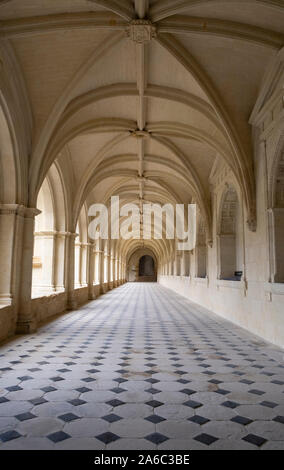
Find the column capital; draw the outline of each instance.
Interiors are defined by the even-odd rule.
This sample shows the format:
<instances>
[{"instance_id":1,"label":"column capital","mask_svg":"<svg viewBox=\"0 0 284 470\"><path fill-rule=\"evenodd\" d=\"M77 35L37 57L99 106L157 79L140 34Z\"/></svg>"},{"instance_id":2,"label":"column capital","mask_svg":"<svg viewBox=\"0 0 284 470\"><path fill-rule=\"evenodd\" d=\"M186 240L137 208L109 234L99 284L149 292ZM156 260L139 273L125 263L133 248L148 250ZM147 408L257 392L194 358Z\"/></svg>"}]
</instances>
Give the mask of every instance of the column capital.
<instances>
[{"instance_id":1,"label":"column capital","mask_svg":"<svg viewBox=\"0 0 284 470\"><path fill-rule=\"evenodd\" d=\"M28 218L33 218L37 215L41 213L40 209L28 207L20 204L0 204L0 215L10 215L12 214L17 215Z\"/></svg>"}]
</instances>

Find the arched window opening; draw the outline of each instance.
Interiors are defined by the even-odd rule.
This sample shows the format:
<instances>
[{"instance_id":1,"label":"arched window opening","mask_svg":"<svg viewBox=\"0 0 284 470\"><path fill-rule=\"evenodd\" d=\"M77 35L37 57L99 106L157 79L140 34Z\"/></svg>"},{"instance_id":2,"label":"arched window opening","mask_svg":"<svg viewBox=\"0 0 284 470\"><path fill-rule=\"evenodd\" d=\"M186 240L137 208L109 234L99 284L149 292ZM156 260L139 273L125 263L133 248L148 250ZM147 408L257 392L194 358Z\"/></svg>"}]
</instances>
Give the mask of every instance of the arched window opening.
<instances>
[{"instance_id":1,"label":"arched window opening","mask_svg":"<svg viewBox=\"0 0 284 470\"><path fill-rule=\"evenodd\" d=\"M48 178L45 178L38 195L37 203L37 207L41 212L35 219L34 247L33 262L32 295L34 297L51 294L55 290L54 275L54 258L55 236L54 205L50 184Z\"/></svg>"},{"instance_id":2,"label":"arched window opening","mask_svg":"<svg viewBox=\"0 0 284 470\"><path fill-rule=\"evenodd\" d=\"M219 249L219 278L225 280L240 281L243 273L243 250L242 245L243 241L242 236L242 214L236 190L234 188L230 188L226 191L221 208L220 216Z\"/></svg>"},{"instance_id":3,"label":"arched window opening","mask_svg":"<svg viewBox=\"0 0 284 470\"><path fill-rule=\"evenodd\" d=\"M277 168L276 178L275 185L275 206L273 210L274 240L274 266L275 264L274 273L274 282L284 283L284 152L280 161Z\"/></svg>"},{"instance_id":4,"label":"arched window opening","mask_svg":"<svg viewBox=\"0 0 284 470\"><path fill-rule=\"evenodd\" d=\"M49 170L45 178L38 194L36 207L42 212L35 218L34 241L33 266L32 289L32 296L36 297L44 295L49 295L54 292L63 292L65 288L64 284L65 262L66 232L65 202L63 185L56 163L54 163Z\"/></svg>"}]
</instances>

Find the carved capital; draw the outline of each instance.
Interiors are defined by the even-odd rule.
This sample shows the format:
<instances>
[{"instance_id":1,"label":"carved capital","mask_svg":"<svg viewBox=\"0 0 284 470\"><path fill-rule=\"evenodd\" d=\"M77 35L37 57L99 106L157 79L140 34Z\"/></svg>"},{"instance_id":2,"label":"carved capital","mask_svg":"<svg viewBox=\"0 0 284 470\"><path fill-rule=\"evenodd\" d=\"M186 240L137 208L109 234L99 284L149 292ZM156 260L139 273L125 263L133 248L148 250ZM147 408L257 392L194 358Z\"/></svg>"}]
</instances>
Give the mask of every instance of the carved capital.
<instances>
[{"instance_id":1,"label":"carved capital","mask_svg":"<svg viewBox=\"0 0 284 470\"><path fill-rule=\"evenodd\" d=\"M256 221L256 217L252 217L252 216L247 219L247 225L250 231L255 232L256 232L257 223Z\"/></svg>"},{"instance_id":2,"label":"carved capital","mask_svg":"<svg viewBox=\"0 0 284 470\"><path fill-rule=\"evenodd\" d=\"M126 33L129 38L133 41L139 44L143 44L150 41L155 37L156 37L156 27L149 20L137 19L138 20L133 20L126 29Z\"/></svg>"}]
</instances>

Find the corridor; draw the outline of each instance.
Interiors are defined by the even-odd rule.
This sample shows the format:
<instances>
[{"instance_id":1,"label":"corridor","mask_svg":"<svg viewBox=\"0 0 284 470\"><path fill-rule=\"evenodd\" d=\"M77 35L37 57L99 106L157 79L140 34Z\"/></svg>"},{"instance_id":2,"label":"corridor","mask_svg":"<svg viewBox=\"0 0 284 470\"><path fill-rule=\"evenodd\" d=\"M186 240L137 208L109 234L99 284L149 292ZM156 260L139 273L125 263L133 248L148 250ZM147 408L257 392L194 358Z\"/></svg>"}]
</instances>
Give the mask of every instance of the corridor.
<instances>
[{"instance_id":1,"label":"corridor","mask_svg":"<svg viewBox=\"0 0 284 470\"><path fill-rule=\"evenodd\" d=\"M0 449L225 449L284 449L284 376L283 351L193 304L184 298L158 284L146 283L128 283L104 295L75 311L64 314L40 327L35 335L17 336L0 346Z\"/></svg>"}]
</instances>

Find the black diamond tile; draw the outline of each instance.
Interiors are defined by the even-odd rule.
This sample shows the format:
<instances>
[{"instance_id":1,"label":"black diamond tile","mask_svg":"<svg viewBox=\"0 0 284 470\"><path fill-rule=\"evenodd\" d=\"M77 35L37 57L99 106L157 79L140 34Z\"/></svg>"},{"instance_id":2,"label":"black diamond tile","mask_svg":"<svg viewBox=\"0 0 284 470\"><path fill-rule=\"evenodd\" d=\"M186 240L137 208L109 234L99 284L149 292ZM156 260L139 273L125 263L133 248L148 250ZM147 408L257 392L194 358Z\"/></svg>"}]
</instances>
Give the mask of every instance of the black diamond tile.
<instances>
[{"instance_id":1,"label":"black diamond tile","mask_svg":"<svg viewBox=\"0 0 284 470\"><path fill-rule=\"evenodd\" d=\"M157 432L155 432L145 437L145 439L157 445L158 445L168 440L169 438L166 436Z\"/></svg>"},{"instance_id":2,"label":"black diamond tile","mask_svg":"<svg viewBox=\"0 0 284 470\"><path fill-rule=\"evenodd\" d=\"M188 401L183 403L183 405L187 406L194 409L198 408L202 406L203 406L203 404L199 402L192 400L188 400Z\"/></svg>"},{"instance_id":3,"label":"black diamond tile","mask_svg":"<svg viewBox=\"0 0 284 470\"><path fill-rule=\"evenodd\" d=\"M260 390L254 389L253 389L248 391L249 393L261 396L262 395L266 393Z\"/></svg>"},{"instance_id":4,"label":"black diamond tile","mask_svg":"<svg viewBox=\"0 0 284 470\"><path fill-rule=\"evenodd\" d=\"M198 441L209 446L210 445L218 440L219 439L215 437L205 433L203 433L199 435L195 437L194 436L194 440Z\"/></svg>"},{"instance_id":5,"label":"black diamond tile","mask_svg":"<svg viewBox=\"0 0 284 470\"><path fill-rule=\"evenodd\" d=\"M109 390L117 394L119 394L127 390L122 388L116 387Z\"/></svg>"},{"instance_id":6,"label":"black diamond tile","mask_svg":"<svg viewBox=\"0 0 284 470\"><path fill-rule=\"evenodd\" d=\"M276 403L268 401L264 401L260 403L260 405L271 408L275 408L277 405Z\"/></svg>"},{"instance_id":7,"label":"black diamond tile","mask_svg":"<svg viewBox=\"0 0 284 470\"><path fill-rule=\"evenodd\" d=\"M114 407L125 404L124 402L118 399L115 399L111 400L107 402L106 403L112 406L113 407Z\"/></svg>"},{"instance_id":8,"label":"black diamond tile","mask_svg":"<svg viewBox=\"0 0 284 470\"><path fill-rule=\"evenodd\" d=\"M153 384L160 382L159 381L159 380L151 378L147 379L146 378L146 382Z\"/></svg>"},{"instance_id":9,"label":"black diamond tile","mask_svg":"<svg viewBox=\"0 0 284 470\"><path fill-rule=\"evenodd\" d=\"M57 443L67 439L71 437L71 436L66 433L62 431L58 431L60 432L56 432L49 435L46 437L55 443Z\"/></svg>"},{"instance_id":10,"label":"black diamond tile","mask_svg":"<svg viewBox=\"0 0 284 470\"><path fill-rule=\"evenodd\" d=\"M69 422L79 419L79 416L76 415L72 413L68 413L64 414L57 417L65 422Z\"/></svg>"},{"instance_id":11,"label":"black diamond tile","mask_svg":"<svg viewBox=\"0 0 284 470\"><path fill-rule=\"evenodd\" d=\"M90 377L86 377L88 378L84 378L80 380L83 381L87 383L95 381L95 379Z\"/></svg>"},{"instance_id":12,"label":"black diamond tile","mask_svg":"<svg viewBox=\"0 0 284 470\"><path fill-rule=\"evenodd\" d=\"M50 380L52 380L54 382L61 381L65 379L59 376L55 376L57 377L51 377Z\"/></svg>"},{"instance_id":13,"label":"black diamond tile","mask_svg":"<svg viewBox=\"0 0 284 470\"><path fill-rule=\"evenodd\" d=\"M253 422L252 421L252 420L248 418L241 416L238 415L234 417L230 420L237 423L239 424L246 425L247 425Z\"/></svg>"},{"instance_id":14,"label":"black diamond tile","mask_svg":"<svg viewBox=\"0 0 284 470\"><path fill-rule=\"evenodd\" d=\"M100 435L96 436L96 438L105 444L108 444L115 441L119 439L119 436L111 432L106 432Z\"/></svg>"},{"instance_id":15,"label":"black diamond tile","mask_svg":"<svg viewBox=\"0 0 284 470\"><path fill-rule=\"evenodd\" d=\"M17 431L11 430L1 434L0 436L0 440L3 442L7 442L18 438L21 437L21 433L20 435Z\"/></svg>"},{"instance_id":16,"label":"black diamond tile","mask_svg":"<svg viewBox=\"0 0 284 470\"><path fill-rule=\"evenodd\" d=\"M147 392L151 394L154 394L159 393L162 391L155 388L151 387L145 390L145 392Z\"/></svg>"},{"instance_id":17,"label":"black diamond tile","mask_svg":"<svg viewBox=\"0 0 284 470\"><path fill-rule=\"evenodd\" d=\"M34 378L30 376L23 376L21 377L17 377L19 380L24 381L30 380Z\"/></svg>"},{"instance_id":18,"label":"black diamond tile","mask_svg":"<svg viewBox=\"0 0 284 470\"><path fill-rule=\"evenodd\" d=\"M46 386L48 387L44 387L40 389L46 393L47 393L58 390L56 388L51 386Z\"/></svg>"},{"instance_id":19,"label":"black diamond tile","mask_svg":"<svg viewBox=\"0 0 284 470\"><path fill-rule=\"evenodd\" d=\"M151 401L145 403L148 405L155 408L160 406L164 404L163 403L159 401L155 400L151 400Z\"/></svg>"},{"instance_id":20,"label":"black diamond tile","mask_svg":"<svg viewBox=\"0 0 284 470\"><path fill-rule=\"evenodd\" d=\"M190 383L190 381L185 379L181 379L177 380L177 382L183 384L184 385Z\"/></svg>"},{"instance_id":21,"label":"black diamond tile","mask_svg":"<svg viewBox=\"0 0 284 470\"><path fill-rule=\"evenodd\" d=\"M5 389L11 392L22 390L23 390L23 388L19 386L12 386L8 387Z\"/></svg>"},{"instance_id":22,"label":"black diamond tile","mask_svg":"<svg viewBox=\"0 0 284 470\"><path fill-rule=\"evenodd\" d=\"M249 434L241 439L252 444L258 447L262 446L267 440L259 436L253 434Z\"/></svg>"},{"instance_id":23,"label":"black diamond tile","mask_svg":"<svg viewBox=\"0 0 284 470\"><path fill-rule=\"evenodd\" d=\"M144 419L151 422L155 424L157 424L163 421L165 421L165 418L161 417L158 415L153 415L149 416L145 418Z\"/></svg>"},{"instance_id":24,"label":"black diamond tile","mask_svg":"<svg viewBox=\"0 0 284 470\"><path fill-rule=\"evenodd\" d=\"M37 417L33 414L29 412L25 412L27 413L23 413L15 416L15 418L19 420L20 421L24 421L29 420Z\"/></svg>"},{"instance_id":25,"label":"black diamond tile","mask_svg":"<svg viewBox=\"0 0 284 470\"><path fill-rule=\"evenodd\" d=\"M218 389L218 390L214 392L222 395L226 395L232 392L230 392L230 391L222 389Z\"/></svg>"},{"instance_id":26,"label":"black diamond tile","mask_svg":"<svg viewBox=\"0 0 284 470\"><path fill-rule=\"evenodd\" d=\"M122 383L127 382L127 379L122 378L118 378L113 380L118 383Z\"/></svg>"},{"instance_id":27,"label":"black diamond tile","mask_svg":"<svg viewBox=\"0 0 284 470\"><path fill-rule=\"evenodd\" d=\"M186 388L181 390L180 391L180 392L185 394L189 396L195 393L196 393L196 391Z\"/></svg>"},{"instance_id":28,"label":"black diamond tile","mask_svg":"<svg viewBox=\"0 0 284 470\"><path fill-rule=\"evenodd\" d=\"M81 393L85 393L91 391L91 389L86 387L82 387L78 388L75 390Z\"/></svg>"},{"instance_id":29,"label":"black diamond tile","mask_svg":"<svg viewBox=\"0 0 284 470\"><path fill-rule=\"evenodd\" d=\"M31 400L28 401L31 403L36 406L39 405L46 403L47 403L47 400L43 399L45 398L39 397Z\"/></svg>"},{"instance_id":30,"label":"black diamond tile","mask_svg":"<svg viewBox=\"0 0 284 470\"><path fill-rule=\"evenodd\" d=\"M233 409L239 406L239 404L235 402L231 401L226 401L221 404L222 405L229 408Z\"/></svg>"},{"instance_id":31,"label":"black diamond tile","mask_svg":"<svg viewBox=\"0 0 284 470\"><path fill-rule=\"evenodd\" d=\"M273 421L278 422L282 424L284 424L284 416L275 416L277 417L273 418Z\"/></svg>"},{"instance_id":32,"label":"black diamond tile","mask_svg":"<svg viewBox=\"0 0 284 470\"><path fill-rule=\"evenodd\" d=\"M82 405L86 403L87 403L87 402L81 399L80 399L76 398L78 399L73 399L69 401L68 402L74 406L77 406Z\"/></svg>"},{"instance_id":33,"label":"black diamond tile","mask_svg":"<svg viewBox=\"0 0 284 470\"><path fill-rule=\"evenodd\" d=\"M249 385L253 384L254 382L250 380L244 379L243 379L238 382L243 383Z\"/></svg>"},{"instance_id":34,"label":"black diamond tile","mask_svg":"<svg viewBox=\"0 0 284 470\"><path fill-rule=\"evenodd\" d=\"M11 401L9 400L5 397L0 397L0 404L5 403Z\"/></svg>"},{"instance_id":35,"label":"black diamond tile","mask_svg":"<svg viewBox=\"0 0 284 470\"><path fill-rule=\"evenodd\" d=\"M112 423L118 421L122 419L121 417L115 414L111 413L111 414L104 416L101 418L110 423Z\"/></svg>"},{"instance_id":36,"label":"black diamond tile","mask_svg":"<svg viewBox=\"0 0 284 470\"><path fill-rule=\"evenodd\" d=\"M188 420L198 424L201 425L202 425L210 421L210 420L199 415L196 415L190 418L188 418Z\"/></svg>"}]
</instances>

